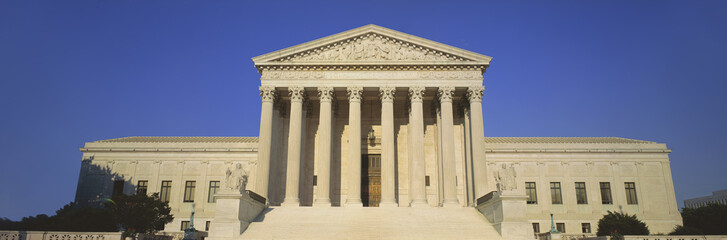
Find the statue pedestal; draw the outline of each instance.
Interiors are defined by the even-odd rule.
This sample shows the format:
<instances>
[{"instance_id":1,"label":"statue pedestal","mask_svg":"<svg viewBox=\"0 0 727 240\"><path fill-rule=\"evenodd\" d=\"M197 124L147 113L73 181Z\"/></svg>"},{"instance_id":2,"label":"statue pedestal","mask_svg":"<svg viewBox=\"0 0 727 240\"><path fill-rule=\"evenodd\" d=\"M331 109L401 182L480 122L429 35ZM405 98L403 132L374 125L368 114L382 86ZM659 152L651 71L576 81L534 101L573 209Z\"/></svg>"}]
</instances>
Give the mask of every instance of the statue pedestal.
<instances>
[{"instance_id":1,"label":"statue pedestal","mask_svg":"<svg viewBox=\"0 0 727 240\"><path fill-rule=\"evenodd\" d=\"M527 221L526 214L527 209L526 207L527 195L518 191L505 191L501 192L492 192L492 197L488 200L475 206L493 225L503 238L510 239L533 239L534 233L531 224Z\"/></svg>"},{"instance_id":2,"label":"statue pedestal","mask_svg":"<svg viewBox=\"0 0 727 240\"><path fill-rule=\"evenodd\" d=\"M232 192L224 192L215 195L216 199L216 211L215 216L211 223L208 240L231 240L239 237L241 233L245 231L249 225L263 210L267 208L267 205L252 199L246 193Z\"/></svg>"}]
</instances>

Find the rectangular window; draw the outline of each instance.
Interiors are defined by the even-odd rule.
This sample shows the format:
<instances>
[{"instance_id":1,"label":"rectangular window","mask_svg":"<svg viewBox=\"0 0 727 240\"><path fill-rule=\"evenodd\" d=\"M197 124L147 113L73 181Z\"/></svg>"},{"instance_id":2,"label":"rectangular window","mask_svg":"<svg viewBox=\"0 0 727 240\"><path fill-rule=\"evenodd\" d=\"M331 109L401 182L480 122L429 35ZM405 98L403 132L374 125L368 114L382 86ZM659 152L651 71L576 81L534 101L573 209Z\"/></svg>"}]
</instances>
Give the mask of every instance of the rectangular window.
<instances>
[{"instance_id":1,"label":"rectangular window","mask_svg":"<svg viewBox=\"0 0 727 240\"><path fill-rule=\"evenodd\" d=\"M425 186L429 187L430 185L430 176L425 176Z\"/></svg>"},{"instance_id":2,"label":"rectangular window","mask_svg":"<svg viewBox=\"0 0 727 240\"><path fill-rule=\"evenodd\" d=\"M123 194L124 188L124 181L122 180L115 180L113 184L112 197L112 198L120 195Z\"/></svg>"},{"instance_id":3,"label":"rectangular window","mask_svg":"<svg viewBox=\"0 0 727 240\"><path fill-rule=\"evenodd\" d=\"M561 187L560 182L551 182L550 184L551 194L551 198L552 204L562 204L562 198Z\"/></svg>"},{"instance_id":4,"label":"rectangular window","mask_svg":"<svg viewBox=\"0 0 727 240\"><path fill-rule=\"evenodd\" d=\"M191 221L182 221L181 223L180 230L183 231L188 228L189 228L190 222Z\"/></svg>"},{"instance_id":5,"label":"rectangular window","mask_svg":"<svg viewBox=\"0 0 727 240\"><path fill-rule=\"evenodd\" d=\"M217 193L220 187L220 182L218 181L210 181L209 187L209 191L208 202L211 203L216 203L216 199L214 195Z\"/></svg>"},{"instance_id":6,"label":"rectangular window","mask_svg":"<svg viewBox=\"0 0 727 240\"><path fill-rule=\"evenodd\" d=\"M534 233L536 234L540 233L539 223L532 223Z\"/></svg>"},{"instance_id":7,"label":"rectangular window","mask_svg":"<svg viewBox=\"0 0 727 240\"><path fill-rule=\"evenodd\" d=\"M210 227L210 225L211 221L206 221L205 227L205 231L209 231Z\"/></svg>"},{"instance_id":8,"label":"rectangular window","mask_svg":"<svg viewBox=\"0 0 727 240\"><path fill-rule=\"evenodd\" d=\"M137 189L136 194L141 195L146 195L147 193L148 185L148 181L146 180L139 180L137 185Z\"/></svg>"},{"instance_id":9,"label":"rectangular window","mask_svg":"<svg viewBox=\"0 0 727 240\"><path fill-rule=\"evenodd\" d=\"M577 200L577 204L587 204L587 200L586 185L584 182L576 182L575 185L576 194Z\"/></svg>"},{"instance_id":10,"label":"rectangular window","mask_svg":"<svg viewBox=\"0 0 727 240\"><path fill-rule=\"evenodd\" d=\"M591 233L591 227L590 223L582 223L582 233Z\"/></svg>"},{"instance_id":11,"label":"rectangular window","mask_svg":"<svg viewBox=\"0 0 727 240\"><path fill-rule=\"evenodd\" d=\"M638 204L637 196L636 194L635 183L633 182L625 182L625 187L627 202L629 204Z\"/></svg>"},{"instance_id":12,"label":"rectangular window","mask_svg":"<svg viewBox=\"0 0 727 240\"><path fill-rule=\"evenodd\" d=\"M526 194L528 195L527 204L537 204L537 200L536 183L534 182L527 182L525 183L526 187Z\"/></svg>"},{"instance_id":13,"label":"rectangular window","mask_svg":"<svg viewBox=\"0 0 727 240\"><path fill-rule=\"evenodd\" d=\"M162 181L161 183L160 196L160 200L163 202L167 202L167 204L170 200L170 196L172 181Z\"/></svg>"},{"instance_id":14,"label":"rectangular window","mask_svg":"<svg viewBox=\"0 0 727 240\"><path fill-rule=\"evenodd\" d=\"M184 200L182 201L187 202L193 202L194 200L195 191L196 185L196 181L186 181L185 183Z\"/></svg>"},{"instance_id":15,"label":"rectangular window","mask_svg":"<svg viewBox=\"0 0 727 240\"><path fill-rule=\"evenodd\" d=\"M563 223L556 223L556 227L557 231L559 231L561 233L566 233L565 224Z\"/></svg>"},{"instance_id":16,"label":"rectangular window","mask_svg":"<svg viewBox=\"0 0 727 240\"><path fill-rule=\"evenodd\" d=\"M601 192L602 204L613 204L613 200L612 199L610 183L608 182L600 182L600 190Z\"/></svg>"}]
</instances>

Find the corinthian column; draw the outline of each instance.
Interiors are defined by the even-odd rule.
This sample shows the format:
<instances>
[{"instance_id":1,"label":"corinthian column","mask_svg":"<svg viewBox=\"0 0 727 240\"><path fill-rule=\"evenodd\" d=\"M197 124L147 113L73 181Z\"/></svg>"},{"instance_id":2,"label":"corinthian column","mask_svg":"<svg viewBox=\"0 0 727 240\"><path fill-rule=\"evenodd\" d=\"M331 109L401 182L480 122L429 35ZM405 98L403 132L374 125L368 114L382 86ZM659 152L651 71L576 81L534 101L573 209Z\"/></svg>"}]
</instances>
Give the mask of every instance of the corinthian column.
<instances>
[{"instance_id":1,"label":"corinthian column","mask_svg":"<svg viewBox=\"0 0 727 240\"><path fill-rule=\"evenodd\" d=\"M382 103L382 113L381 117L382 137L381 144L382 148L381 169L381 198L380 207L396 207L397 205L395 198L395 173L396 169L395 162L395 150L393 104L395 96L396 87L380 87L380 92Z\"/></svg>"},{"instance_id":2,"label":"corinthian column","mask_svg":"<svg viewBox=\"0 0 727 240\"><path fill-rule=\"evenodd\" d=\"M361 198L361 147L361 102L363 95L363 87L347 87L347 93L349 100L349 111L348 150L348 177L349 175L348 183L349 183L346 203L345 204L346 207L361 207L363 206Z\"/></svg>"},{"instance_id":3,"label":"corinthian column","mask_svg":"<svg viewBox=\"0 0 727 240\"><path fill-rule=\"evenodd\" d=\"M334 97L334 92L332 87L319 87L318 92L320 103L319 132L320 136L316 145L318 147L317 152L318 157L317 172L317 186L314 204L316 206L331 206L330 193L330 179L331 153L332 137L331 133L332 125L332 101Z\"/></svg>"},{"instance_id":4,"label":"corinthian column","mask_svg":"<svg viewBox=\"0 0 727 240\"><path fill-rule=\"evenodd\" d=\"M474 174L475 199L479 198L488 193L487 180L487 168L484 148L485 146L484 139L482 105L482 98L484 89L484 86L474 86L468 88L466 94L470 104L470 116L472 145L471 150L472 150Z\"/></svg>"},{"instance_id":5,"label":"corinthian column","mask_svg":"<svg viewBox=\"0 0 727 240\"><path fill-rule=\"evenodd\" d=\"M288 147L286 183L286 192L284 202L280 205L285 206L299 206L299 187L300 175L301 153L302 129L302 107L305 96L305 91L303 87L297 86L289 88L289 94L291 103L290 112L290 120L288 142Z\"/></svg>"},{"instance_id":6,"label":"corinthian column","mask_svg":"<svg viewBox=\"0 0 727 240\"><path fill-rule=\"evenodd\" d=\"M456 194L456 175L455 164L454 141L453 118L453 113L452 100L454 89L452 86L439 87L438 93L441 106L442 126L442 147L443 169L443 186L444 197L443 202L445 207L451 207L460 206Z\"/></svg>"},{"instance_id":7,"label":"corinthian column","mask_svg":"<svg viewBox=\"0 0 727 240\"><path fill-rule=\"evenodd\" d=\"M259 139L258 148L258 154L257 173L255 189L256 193L268 199L269 167L270 169L271 150L272 128L273 105L277 94L274 86L259 86L260 94L262 102Z\"/></svg>"},{"instance_id":8,"label":"corinthian column","mask_svg":"<svg viewBox=\"0 0 727 240\"><path fill-rule=\"evenodd\" d=\"M411 181L411 189L412 207L427 206L425 179L426 172L425 171L424 140L423 107L423 99L425 88L423 87L411 87L409 90L409 94L411 105L411 117L410 121L411 127L410 139L412 148L411 161L412 166Z\"/></svg>"}]
</instances>

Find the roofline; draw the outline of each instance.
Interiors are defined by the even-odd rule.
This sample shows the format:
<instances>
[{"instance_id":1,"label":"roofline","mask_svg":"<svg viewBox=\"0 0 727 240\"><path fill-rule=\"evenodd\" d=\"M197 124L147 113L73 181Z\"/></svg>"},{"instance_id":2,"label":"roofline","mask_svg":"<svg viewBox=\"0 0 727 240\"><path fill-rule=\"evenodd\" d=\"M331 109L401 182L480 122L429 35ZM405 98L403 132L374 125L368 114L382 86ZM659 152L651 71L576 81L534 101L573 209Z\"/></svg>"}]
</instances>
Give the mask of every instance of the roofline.
<instances>
[{"instance_id":1,"label":"roofline","mask_svg":"<svg viewBox=\"0 0 727 240\"><path fill-rule=\"evenodd\" d=\"M252 60L256 66L263 65L270 65L269 61L310 49L334 43L346 39L369 33L377 33L402 40L404 40L420 46L433 49L438 51L460 55L465 58L471 59L475 64L489 66L492 57L462 49L416 36L372 24L353 29L293 46L269 53L253 57Z\"/></svg>"}]
</instances>

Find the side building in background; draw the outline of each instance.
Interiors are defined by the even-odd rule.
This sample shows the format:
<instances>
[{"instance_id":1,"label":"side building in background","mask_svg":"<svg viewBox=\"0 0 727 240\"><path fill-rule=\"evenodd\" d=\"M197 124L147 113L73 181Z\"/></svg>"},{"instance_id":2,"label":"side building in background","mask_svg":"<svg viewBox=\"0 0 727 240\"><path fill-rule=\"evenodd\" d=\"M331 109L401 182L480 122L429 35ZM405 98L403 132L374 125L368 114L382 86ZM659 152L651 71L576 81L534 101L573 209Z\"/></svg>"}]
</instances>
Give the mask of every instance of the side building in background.
<instances>
[{"instance_id":1,"label":"side building in background","mask_svg":"<svg viewBox=\"0 0 727 240\"><path fill-rule=\"evenodd\" d=\"M684 200L684 208L696 208L705 206L709 204L727 204L727 189L723 190L715 191L710 196L706 196L688 199Z\"/></svg>"}]
</instances>

